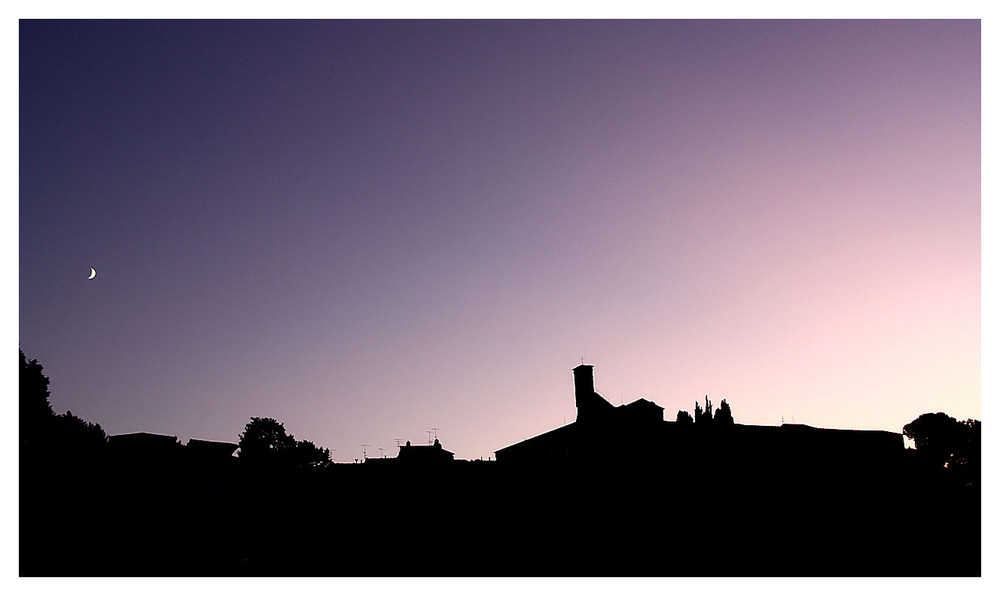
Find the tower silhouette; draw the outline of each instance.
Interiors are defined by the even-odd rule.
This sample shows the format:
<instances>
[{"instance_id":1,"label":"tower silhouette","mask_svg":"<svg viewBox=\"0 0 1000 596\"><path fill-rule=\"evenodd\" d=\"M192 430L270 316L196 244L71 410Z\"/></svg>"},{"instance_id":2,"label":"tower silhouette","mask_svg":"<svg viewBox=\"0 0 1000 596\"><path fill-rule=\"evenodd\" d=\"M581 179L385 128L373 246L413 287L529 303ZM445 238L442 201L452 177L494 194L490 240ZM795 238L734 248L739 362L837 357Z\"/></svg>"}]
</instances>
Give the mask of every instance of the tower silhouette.
<instances>
[{"instance_id":1,"label":"tower silhouette","mask_svg":"<svg viewBox=\"0 0 1000 596\"><path fill-rule=\"evenodd\" d=\"M598 419L609 411L614 409L613 405L608 402L594 390L593 365L580 364L573 369L577 412L577 421L583 423L589 422Z\"/></svg>"}]
</instances>

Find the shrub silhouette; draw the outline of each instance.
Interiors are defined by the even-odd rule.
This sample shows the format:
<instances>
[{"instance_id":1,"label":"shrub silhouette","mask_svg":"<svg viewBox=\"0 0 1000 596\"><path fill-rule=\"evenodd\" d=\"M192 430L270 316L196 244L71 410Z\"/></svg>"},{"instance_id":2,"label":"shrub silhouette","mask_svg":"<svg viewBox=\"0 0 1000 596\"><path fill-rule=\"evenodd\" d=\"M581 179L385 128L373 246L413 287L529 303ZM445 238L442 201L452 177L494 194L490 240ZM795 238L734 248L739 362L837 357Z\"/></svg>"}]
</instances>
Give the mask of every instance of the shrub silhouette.
<instances>
[{"instance_id":1,"label":"shrub silhouette","mask_svg":"<svg viewBox=\"0 0 1000 596\"><path fill-rule=\"evenodd\" d=\"M294 456L295 465L302 467L324 467L331 464L329 449L316 446L313 442L305 440L303 441L297 441L295 445Z\"/></svg>"}]
</instances>

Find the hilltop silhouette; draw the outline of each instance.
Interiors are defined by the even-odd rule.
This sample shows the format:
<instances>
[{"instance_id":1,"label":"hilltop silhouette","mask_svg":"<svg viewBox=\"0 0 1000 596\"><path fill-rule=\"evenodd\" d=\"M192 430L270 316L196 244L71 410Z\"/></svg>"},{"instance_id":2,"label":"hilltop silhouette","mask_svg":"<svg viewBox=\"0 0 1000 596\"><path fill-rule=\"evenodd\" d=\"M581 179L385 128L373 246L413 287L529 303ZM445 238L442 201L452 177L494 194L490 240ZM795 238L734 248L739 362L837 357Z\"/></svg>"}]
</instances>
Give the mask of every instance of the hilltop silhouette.
<instances>
[{"instance_id":1,"label":"hilltop silhouette","mask_svg":"<svg viewBox=\"0 0 1000 596\"><path fill-rule=\"evenodd\" d=\"M441 442L401 445L396 457L371 458L357 464L332 463L329 450L293 436L274 418L252 417L235 443L142 433L107 436L99 426L52 410L42 366L20 354L20 575L27 576L947 576L980 576L980 422L956 420L942 413L926 413L904 427L903 433L826 429L790 424L773 427L738 424L727 399L716 409L709 398L668 422L661 407L645 398L615 407L594 390L592 365L574 368L576 421L497 451L495 461L458 460ZM917 449L905 449L902 436L913 438Z\"/></svg>"}]
</instances>

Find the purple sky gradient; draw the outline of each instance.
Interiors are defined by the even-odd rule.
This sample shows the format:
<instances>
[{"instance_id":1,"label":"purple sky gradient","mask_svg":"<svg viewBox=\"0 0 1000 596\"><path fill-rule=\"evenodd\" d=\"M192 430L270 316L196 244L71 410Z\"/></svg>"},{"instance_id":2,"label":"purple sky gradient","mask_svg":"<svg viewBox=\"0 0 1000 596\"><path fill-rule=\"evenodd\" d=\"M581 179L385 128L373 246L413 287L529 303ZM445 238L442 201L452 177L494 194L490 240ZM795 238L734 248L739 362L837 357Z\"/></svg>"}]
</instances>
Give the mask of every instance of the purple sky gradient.
<instances>
[{"instance_id":1,"label":"purple sky gradient","mask_svg":"<svg viewBox=\"0 0 1000 596\"><path fill-rule=\"evenodd\" d=\"M644 397L664 406L668 420L706 396L730 402L737 422L899 430L924 411L980 418L980 26L979 21L477 21L21 22L20 31L20 346L50 375L53 407L99 423L110 433L145 431L234 442L251 416L277 417L295 437L330 447L337 462L395 450L395 439L424 442L429 428L460 458L490 457L495 450L575 419L571 370L582 356L595 366L596 388L615 404Z\"/></svg>"}]
</instances>

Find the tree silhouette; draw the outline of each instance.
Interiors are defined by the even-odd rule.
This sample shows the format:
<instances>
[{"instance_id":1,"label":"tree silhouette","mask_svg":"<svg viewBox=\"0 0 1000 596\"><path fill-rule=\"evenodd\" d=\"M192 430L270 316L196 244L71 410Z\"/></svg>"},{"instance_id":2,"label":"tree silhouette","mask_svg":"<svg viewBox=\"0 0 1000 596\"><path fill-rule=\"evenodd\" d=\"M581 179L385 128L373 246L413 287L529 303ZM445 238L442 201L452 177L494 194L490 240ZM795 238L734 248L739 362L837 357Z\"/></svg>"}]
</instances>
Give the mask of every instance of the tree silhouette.
<instances>
[{"instance_id":1,"label":"tree silhouette","mask_svg":"<svg viewBox=\"0 0 1000 596\"><path fill-rule=\"evenodd\" d=\"M970 465L979 465L981 450L981 424L979 420L972 419L968 419L960 424L966 427L965 440L961 443L956 455Z\"/></svg>"},{"instance_id":2,"label":"tree silhouette","mask_svg":"<svg viewBox=\"0 0 1000 596\"><path fill-rule=\"evenodd\" d=\"M245 427L244 432L239 435L239 457L247 461L257 463L277 463L287 458L295 448L295 438L287 434L283 424L272 418L262 417L252 417Z\"/></svg>"},{"instance_id":3,"label":"tree silhouette","mask_svg":"<svg viewBox=\"0 0 1000 596\"><path fill-rule=\"evenodd\" d=\"M55 416L52 425L52 446L60 457L75 459L81 459L99 455L107 445L108 437L99 424L87 422L68 411L64 414Z\"/></svg>"},{"instance_id":4,"label":"tree silhouette","mask_svg":"<svg viewBox=\"0 0 1000 596\"><path fill-rule=\"evenodd\" d=\"M55 416L48 400L50 394L48 387L50 381L43 373L43 367L34 359L28 361L23 352L19 350L20 362L19 385L19 417L20 439L22 447L40 440Z\"/></svg>"},{"instance_id":5,"label":"tree silhouette","mask_svg":"<svg viewBox=\"0 0 1000 596\"><path fill-rule=\"evenodd\" d=\"M683 425L694 425L694 420L688 412L683 410L679 410L677 414L677 422Z\"/></svg>"},{"instance_id":6,"label":"tree silhouette","mask_svg":"<svg viewBox=\"0 0 1000 596\"><path fill-rule=\"evenodd\" d=\"M239 438L239 457L248 462L256 464L289 466L290 467L320 467L331 464L330 450L317 446L312 441L296 441L293 435L287 433L283 424L272 418L260 417L252 417Z\"/></svg>"},{"instance_id":7,"label":"tree silhouette","mask_svg":"<svg viewBox=\"0 0 1000 596\"><path fill-rule=\"evenodd\" d=\"M966 484L979 485L981 476L981 435L980 420L968 419L962 423L966 430L966 436L955 455L963 475L963 479Z\"/></svg>"},{"instance_id":8,"label":"tree silhouette","mask_svg":"<svg viewBox=\"0 0 1000 596\"><path fill-rule=\"evenodd\" d=\"M967 483L978 483L981 447L980 421L971 419L961 422L942 412L923 414L903 427L903 434L913 440L918 454L933 467L947 469L959 476Z\"/></svg>"},{"instance_id":9,"label":"tree silhouette","mask_svg":"<svg viewBox=\"0 0 1000 596\"><path fill-rule=\"evenodd\" d=\"M85 421L69 412L59 415L54 414L48 399L50 395L48 387L50 381L43 373L43 367L35 359L28 361L23 352L19 350L20 358L19 400L20 410L20 439L23 456L30 456L37 459L35 463L45 459L81 461L99 455L107 444L107 435L99 425Z\"/></svg>"},{"instance_id":10,"label":"tree silhouette","mask_svg":"<svg viewBox=\"0 0 1000 596\"><path fill-rule=\"evenodd\" d=\"M937 465L943 466L953 452L960 440L960 422L942 412L923 414L903 427L903 434L914 441L918 453L923 457L933 462Z\"/></svg>"},{"instance_id":11,"label":"tree silhouette","mask_svg":"<svg viewBox=\"0 0 1000 596\"><path fill-rule=\"evenodd\" d=\"M724 398L714 416L714 424L725 426L734 426L734 419L729 405Z\"/></svg>"},{"instance_id":12,"label":"tree silhouette","mask_svg":"<svg viewBox=\"0 0 1000 596\"><path fill-rule=\"evenodd\" d=\"M711 401L706 394L705 398L706 402L706 407L704 412L698 402L695 403L695 414L694 419L695 423L702 426L711 424L713 420L713 410Z\"/></svg>"},{"instance_id":13,"label":"tree silhouette","mask_svg":"<svg viewBox=\"0 0 1000 596\"><path fill-rule=\"evenodd\" d=\"M324 467L331 464L329 449L316 446L313 442L304 440L302 441L297 441L295 445L294 455L295 465L303 467Z\"/></svg>"}]
</instances>

